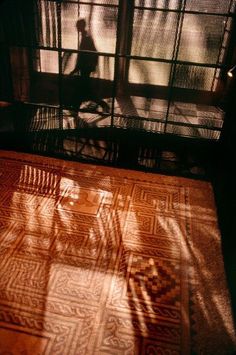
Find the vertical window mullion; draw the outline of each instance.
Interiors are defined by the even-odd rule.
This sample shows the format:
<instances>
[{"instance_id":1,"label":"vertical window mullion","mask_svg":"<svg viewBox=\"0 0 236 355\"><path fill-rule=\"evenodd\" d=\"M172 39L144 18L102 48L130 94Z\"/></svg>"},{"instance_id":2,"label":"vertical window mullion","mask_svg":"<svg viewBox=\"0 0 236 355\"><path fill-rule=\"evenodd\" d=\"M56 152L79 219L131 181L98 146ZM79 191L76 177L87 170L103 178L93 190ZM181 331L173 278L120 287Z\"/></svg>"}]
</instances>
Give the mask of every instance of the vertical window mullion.
<instances>
[{"instance_id":1,"label":"vertical window mullion","mask_svg":"<svg viewBox=\"0 0 236 355\"><path fill-rule=\"evenodd\" d=\"M114 114L115 100L117 93L118 95L124 90L124 86L127 84L128 78L128 72L129 68L128 59L125 57L130 54L131 49L132 37L132 30L133 20L134 6L134 0L120 0L119 2L117 27L116 40L115 60L114 67L114 80L113 84L112 105L112 111L111 126L114 127Z\"/></svg>"},{"instance_id":2,"label":"vertical window mullion","mask_svg":"<svg viewBox=\"0 0 236 355\"><path fill-rule=\"evenodd\" d=\"M176 63L178 56L179 51L180 41L182 30L184 16L184 12L186 5L186 0L180 0L179 7L178 21L176 29L175 41L175 45L173 51L172 59L172 63L170 72L168 90L169 91L168 96L168 103L165 120L164 129L164 133L166 133L166 131L168 119L170 108L173 91L173 87L176 69Z\"/></svg>"},{"instance_id":3,"label":"vertical window mullion","mask_svg":"<svg viewBox=\"0 0 236 355\"><path fill-rule=\"evenodd\" d=\"M61 16L61 1L58 1L56 7L57 5L57 15L58 39L57 37L58 45L58 70L59 68L58 75L58 91L59 109L59 129L63 129L63 120L62 101L62 75L63 71L62 64L62 35Z\"/></svg>"}]
</instances>

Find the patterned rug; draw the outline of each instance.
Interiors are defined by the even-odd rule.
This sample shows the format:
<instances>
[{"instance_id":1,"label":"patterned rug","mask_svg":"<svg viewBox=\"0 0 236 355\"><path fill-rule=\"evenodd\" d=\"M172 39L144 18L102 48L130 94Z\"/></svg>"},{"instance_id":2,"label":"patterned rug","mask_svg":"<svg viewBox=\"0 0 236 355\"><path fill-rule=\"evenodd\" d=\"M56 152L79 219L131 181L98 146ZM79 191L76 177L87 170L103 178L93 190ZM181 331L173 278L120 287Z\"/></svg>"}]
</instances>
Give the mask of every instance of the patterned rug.
<instances>
[{"instance_id":1,"label":"patterned rug","mask_svg":"<svg viewBox=\"0 0 236 355\"><path fill-rule=\"evenodd\" d=\"M0 354L142 354L232 354L235 349L235 339L228 292L226 285L212 189L209 183L180 178L84 164L25 154L1 151L0 159Z\"/></svg>"}]
</instances>

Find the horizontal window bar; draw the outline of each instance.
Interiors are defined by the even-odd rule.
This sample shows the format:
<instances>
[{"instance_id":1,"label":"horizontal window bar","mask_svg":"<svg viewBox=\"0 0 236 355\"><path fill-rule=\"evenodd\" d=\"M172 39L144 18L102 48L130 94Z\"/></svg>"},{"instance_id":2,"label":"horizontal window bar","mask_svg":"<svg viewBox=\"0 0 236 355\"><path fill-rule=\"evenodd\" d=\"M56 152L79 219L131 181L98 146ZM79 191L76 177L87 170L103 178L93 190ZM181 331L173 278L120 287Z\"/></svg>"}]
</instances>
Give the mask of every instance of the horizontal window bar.
<instances>
[{"instance_id":1,"label":"horizontal window bar","mask_svg":"<svg viewBox=\"0 0 236 355\"><path fill-rule=\"evenodd\" d=\"M13 47L26 48L38 50L44 50L57 52L80 53L91 53L96 54L99 56L118 58L125 58L131 60L149 61L165 63L174 64L198 66L198 67L202 67L217 68L221 69L222 68L226 68L226 66L221 64L209 63L201 63L189 61L175 60L170 59L158 58L138 56L126 55L127 54L101 52L93 51L63 48L54 47L46 46L36 46L20 44L12 44L2 43L1 46L8 46Z\"/></svg>"},{"instance_id":2,"label":"horizontal window bar","mask_svg":"<svg viewBox=\"0 0 236 355\"><path fill-rule=\"evenodd\" d=\"M90 3L83 1L73 0L71 1L61 1L61 3L62 5L67 4L75 4L79 6L81 5L94 6L109 7L118 8L119 4L109 4L96 2L92 3ZM53 2L58 3L58 0L40 0L43 2Z\"/></svg>"},{"instance_id":3,"label":"horizontal window bar","mask_svg":"<svg viewBox=\"0 0 236 355\"><path fill-rule=\"evenodd\" d=\"M156 11L167 12L188 14L203 15L215 16L228 17L234 17L236 13L232 12L225 13L209 12L199 11L189 10L171 9L160 8L148 7L136 6L135 9L140 10L145 10Z\"/></svg>"}]
</instances>

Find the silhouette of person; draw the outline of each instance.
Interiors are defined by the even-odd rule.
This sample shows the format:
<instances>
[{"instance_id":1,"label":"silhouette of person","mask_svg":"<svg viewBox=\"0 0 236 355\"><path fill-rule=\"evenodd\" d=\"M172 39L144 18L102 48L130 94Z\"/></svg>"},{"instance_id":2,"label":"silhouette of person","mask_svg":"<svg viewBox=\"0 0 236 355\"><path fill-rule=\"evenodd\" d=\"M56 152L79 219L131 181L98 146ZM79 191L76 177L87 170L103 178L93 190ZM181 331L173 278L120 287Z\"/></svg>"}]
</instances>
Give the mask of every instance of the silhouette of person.
<instances>
[{"instance_id":1,"label":"silhouette of person","mask_svg":"<svg viewBox=\"0 0 236 355\"><path fill-rule=\"evenodd\" d=\"M83 101L90 101L87 108L94 110L100 105L104 111L108 112L109 108L105 101L100 99L91 87L90 78L91 73L95 71L97 67L98 63L98 57L97 50L94 43L93 39L86 29L86 23L85 19L79 19L76 25L78 33L78 38L79 42L78 47L79 51L75 67L70 74L79 74L80 78L79 83L79 90L80 94L76 101L79 109Z\"/></svg>"},{"instance_id":2,"label":"silhouette of person","mask_svg":"<svg viewBox=\"0 0 236 355\"><path fill-rule=\"evenodd\" d=\"M82 37L81 38L80 43L78 47L79 51L75 67L70 74L80 74L80 87L83 92L82 94L83 98L87 98L92 95L91 89L89 84L89 80L91 73L95 71L98 63L98 57L95 45L93 39L86 29L86 21L83 19L79 19L76 25L78 32L78 38Z\"/></svg>"},{"instance_id":3,"label":"silhouette of person","mask_svg":"<svg viewBox=\"0 0 236 355\"><path fill-rule=\"evenodd\" d=\"M95 72L98 62L98 56L96 52L97 52L93 39L86 29L86 21L83 19L81 19L77 21L77 25L76 25L79 35L81 32L81 41L79 47L78 45L80 52L81 50L82 52L78 53L78 56L76 65L74 69L71 73L71 74L78 73L79 72L81 77L85 77L87 78L90 76L91 72ZM82 51L85 51L91 51L94 53L85 52Z\"/></svg>"}]
</instances>

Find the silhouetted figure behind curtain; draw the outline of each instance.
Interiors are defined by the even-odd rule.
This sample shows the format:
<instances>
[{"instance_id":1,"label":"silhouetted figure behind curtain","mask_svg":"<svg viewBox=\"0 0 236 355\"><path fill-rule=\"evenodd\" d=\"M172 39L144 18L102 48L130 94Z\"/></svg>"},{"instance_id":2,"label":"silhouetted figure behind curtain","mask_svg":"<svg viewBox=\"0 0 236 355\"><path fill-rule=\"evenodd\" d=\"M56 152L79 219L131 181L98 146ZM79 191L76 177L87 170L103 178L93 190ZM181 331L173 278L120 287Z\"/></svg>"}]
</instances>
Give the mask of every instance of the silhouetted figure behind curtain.
<instances>
[{"instance_id":1,"label":"silhouetted figure behind curtain","mask_svg":"<svg viewBox=\"0 0 236 355\"><path fill-rule=\"evenodd\" d=\"M77 61L75 67L71 73L71 75L75 74L79 74L80 76L79 89L80 93L78 93L78 101L79 107L83 100L96 99L94 95L90 86L90 77L91 73L95 71L98 63L98 56L96 52L96 48L93 39L90 34L86 31L86 22L84 19L80 19L77 23L78 37L79 39L81 34L81 40L79 46L79 50L83 52L78 53ZM92 51L91 53L82 51Z\"/></svg>"}]
</instances>

